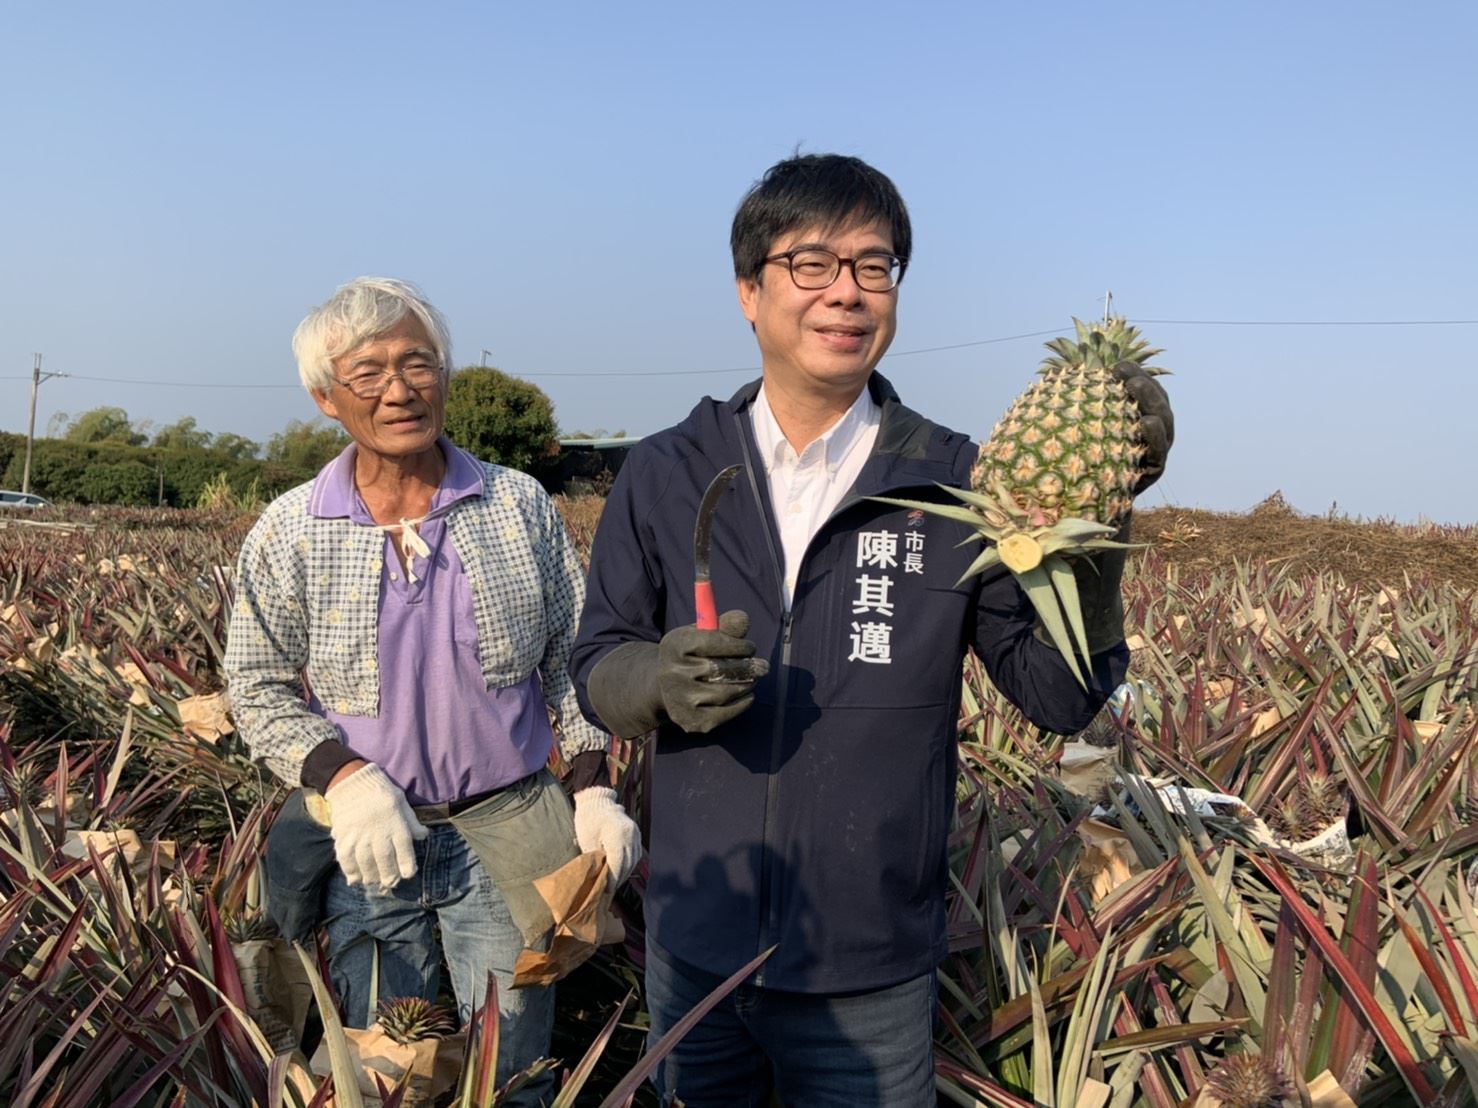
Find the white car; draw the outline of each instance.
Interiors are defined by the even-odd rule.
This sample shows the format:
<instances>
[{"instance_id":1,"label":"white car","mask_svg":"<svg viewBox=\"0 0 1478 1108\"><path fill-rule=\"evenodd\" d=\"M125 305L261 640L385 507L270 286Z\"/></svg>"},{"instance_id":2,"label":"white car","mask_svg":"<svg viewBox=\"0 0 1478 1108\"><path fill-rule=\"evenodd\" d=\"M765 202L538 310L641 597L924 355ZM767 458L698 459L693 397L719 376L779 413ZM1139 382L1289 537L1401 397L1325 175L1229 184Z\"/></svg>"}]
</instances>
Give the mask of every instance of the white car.
<instances>
[{"instance_id":1,"label":"white car","mask_svg":"<svg viewBox=\"0 0 1478 1108\"><path fill-rule=\"evenodd\" d=\"M17 508L30 509L41 508L50 506L49 502L43 498L34 494L8 490L0 490L0 508Z\"/></svg>"}]
</instances>

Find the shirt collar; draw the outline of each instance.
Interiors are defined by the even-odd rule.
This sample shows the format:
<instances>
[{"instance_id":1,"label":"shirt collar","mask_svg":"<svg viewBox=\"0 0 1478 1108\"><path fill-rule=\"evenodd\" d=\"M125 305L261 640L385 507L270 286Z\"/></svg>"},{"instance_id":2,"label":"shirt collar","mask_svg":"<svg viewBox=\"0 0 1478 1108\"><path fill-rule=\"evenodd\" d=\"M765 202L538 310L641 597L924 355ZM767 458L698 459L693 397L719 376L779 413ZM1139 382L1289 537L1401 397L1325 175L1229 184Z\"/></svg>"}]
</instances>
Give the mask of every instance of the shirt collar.
<instances>
[{"instance_id":1,"label":"shirt collar","mask_svg":"<svg viewBox=\"0 0 1478 1108\"><path fill-rule=\"evenodd\" d=\"M839 421L819 437L827 467L834 470L868 430L878 427L882 410L865 387ZM762 384L754 401L752 415L755 438L768 473L781 464L793 449L779 426Z\"/></svg>"},{"instance_id":2,"label":"shirt collar","mask_svg":"<svg viewBox=\"0 0 1478 1108\"><path fill-rule=\"evenodd\" d=\"M315 477L309 503L309 515L318 518L350 518L359 523L371 523L354 482L354 470L357 445L351 442L344 450L324 467ZM481 497L484 487L484 469L477 460L443 436L437 441L446 461L446 471L432 501L432 512L438 512L464 499Z\"/></svg>"}]
</instances>

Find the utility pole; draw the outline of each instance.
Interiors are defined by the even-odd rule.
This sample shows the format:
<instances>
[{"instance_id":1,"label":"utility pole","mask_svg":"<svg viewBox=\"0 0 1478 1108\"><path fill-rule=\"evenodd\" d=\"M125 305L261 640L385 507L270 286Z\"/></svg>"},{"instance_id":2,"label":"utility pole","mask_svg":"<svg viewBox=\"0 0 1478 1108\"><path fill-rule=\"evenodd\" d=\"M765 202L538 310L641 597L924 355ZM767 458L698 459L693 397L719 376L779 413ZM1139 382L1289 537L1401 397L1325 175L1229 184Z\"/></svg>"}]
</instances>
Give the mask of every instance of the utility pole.
<instances>
[{"instance_id":1,"label":"utility pole","mask_svg":"<svg viewBox=\"0 0 1478 1108\"><path fill-rule=\"evenodd\" d=\"M1112 315L1112 301L1113 295L1110 289L1105 293L1104 323L1108 323Z\"/></svg>"},{"instance_id":2,"label":"utility pole","mask_svg":"<svg viewBox=\"0 0 1478 1108\"><path fill-rule=\"evenodd\" d=\"M42 354L36 352L34 359L26 451L21 489L21 493L29 493L30 489L29 483L34 439L34 429L38 389L41 382L56 377L66 376L58 372L41 373Z\"/></svg>"},{"instance_id":3,"label":"utility pole","mask_svg":"<svg viewBox=\"0 0 1478 1108\"><path fill-rule=\"evenodd\" d=\"M488 366L491 364L490 355L490 351L485 348L481 348L481 360L480 364L483 366Z\"/></svg>"}]
</instances>

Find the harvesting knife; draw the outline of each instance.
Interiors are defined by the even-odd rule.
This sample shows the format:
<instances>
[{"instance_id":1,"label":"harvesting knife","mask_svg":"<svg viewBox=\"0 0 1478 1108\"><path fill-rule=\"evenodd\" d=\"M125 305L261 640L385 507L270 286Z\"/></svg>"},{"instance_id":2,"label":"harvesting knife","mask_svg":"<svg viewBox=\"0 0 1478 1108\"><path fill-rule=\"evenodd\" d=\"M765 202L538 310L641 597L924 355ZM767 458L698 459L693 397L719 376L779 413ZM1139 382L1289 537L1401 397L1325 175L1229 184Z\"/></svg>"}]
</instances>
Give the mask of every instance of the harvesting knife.
<instances>
[{"instance_id":1,"label":"harvesting knife","mask_svg":"<svg viewBox=\"0 0 1478 1108\"><path fill-rule=\"evenodd\" d=\"M710 543L713 518L719 501L735 477L744 468L739 464L733 464L723 469L711 480L700 502L694 532L694 553L695 573L694 596L697 616L696 625L700 630L717 630L719 625L717 609L710 576Z\"/></svg>"},{"instance_id":2,"label":"harvesting knife","mask_svg":"<svg viewBox=\"0 0 1478 1108\"><path fill-rule=\"evenodd\" d=\"M697 629L711 631L719 629L718 613L710 575L710 543L713 518L719 501L743 466L735 463L720 471L711 481L701 499L694 531L694 550L695 576L694 593ZM744 685L752 683L768 673L768 662L753 657L709 658L709 672L697 679L711 683Z\"/></svg>"}]
</instances>

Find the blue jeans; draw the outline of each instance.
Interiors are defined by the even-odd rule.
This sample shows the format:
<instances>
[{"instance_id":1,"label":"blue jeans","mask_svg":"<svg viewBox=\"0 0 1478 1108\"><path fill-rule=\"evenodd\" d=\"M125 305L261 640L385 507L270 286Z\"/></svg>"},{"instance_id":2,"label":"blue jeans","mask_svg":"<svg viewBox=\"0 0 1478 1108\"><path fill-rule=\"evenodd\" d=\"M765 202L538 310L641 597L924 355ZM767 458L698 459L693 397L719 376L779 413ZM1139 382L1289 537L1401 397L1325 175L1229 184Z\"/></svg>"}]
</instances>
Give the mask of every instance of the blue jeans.
<instances>
[{"instance_id":1,"label":"blue jeans","mask_svg":"<svg viewBox=\"0 0 1478 1108\"><path fill-rule=\"evenodd\" d=\"M687 1108L765 1106L772 1090L787 1108L931 1108L937 1103L933 1067L933 1024L937 1002L936 977L931 973L894 986L848 994L800 994L741 984L700 1021L665 1059L653 1079L664 1100L676 1094ZM723 982L724 978L680 961L647 937L645 983L651 1023L649 1046Z\"/></svg>"},{"instance_id":2,"label":"blue jeans","mask_svg":"<svg viewBox=\"0 0 1478 1108\"><path fill-rule=\"evenodd\" d=\"M346 1026L365 1028L373 1019L368 1002L378 946L380 1000L413 995L434 1001L440 990L439 932L463 1026L485 998L487 972L494 972L498 988L500 1032L496 1079L499 1086L549 1051L554 1015L553 987L512 989L513 966L525 945L502 896L460 834L448 823L428 824L429 836L416 844L418 871L386 893L349 885L337 867L328 880L325 927L330 945L330 968ZM518 1106L547 1104L553 1093L554 1074L548 1074L520 1091L509 1103Z\"/></svg>"}]
</instances>

